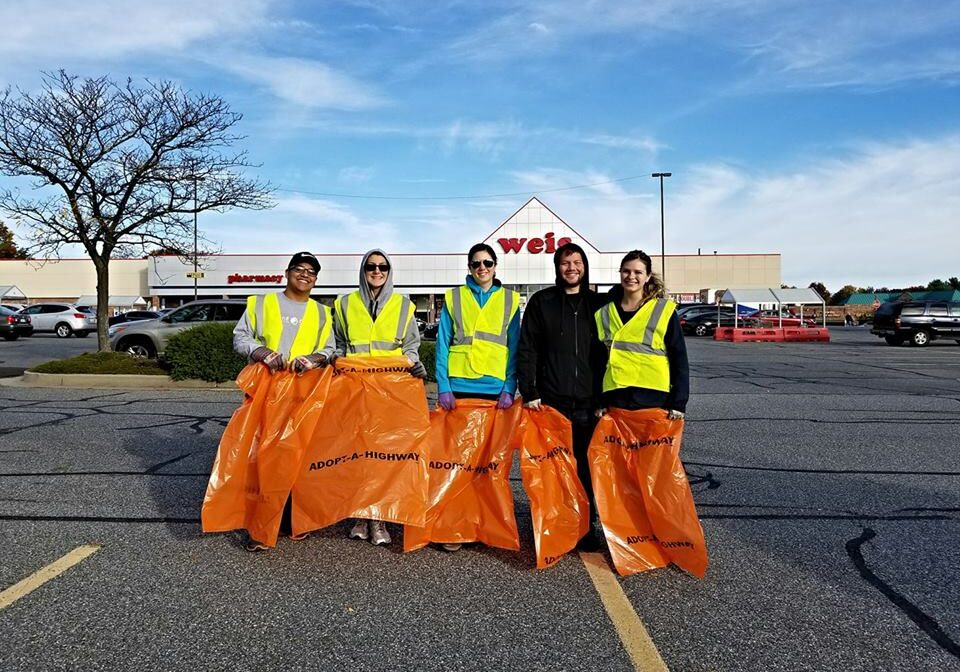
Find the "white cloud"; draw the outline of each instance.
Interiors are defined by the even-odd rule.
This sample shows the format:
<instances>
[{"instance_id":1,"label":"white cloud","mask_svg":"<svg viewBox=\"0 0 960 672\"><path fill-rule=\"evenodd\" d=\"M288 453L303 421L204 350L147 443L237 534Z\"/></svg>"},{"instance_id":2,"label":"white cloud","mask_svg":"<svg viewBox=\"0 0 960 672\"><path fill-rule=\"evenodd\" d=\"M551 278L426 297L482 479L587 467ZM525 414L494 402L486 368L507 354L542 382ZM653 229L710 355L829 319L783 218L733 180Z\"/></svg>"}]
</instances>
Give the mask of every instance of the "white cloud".
<instances>
[{"instance_id":1,"label":"white cloud","mask_svg":"<svg viewBox=\"0 0 960 672\"><path fill-rule=\"evenodd\" d=\"M151 3L116 1L95 1L50 0L46 2L3 3L0 8L0 57L21 61L33 59L92 59L115 58L143 52L152 53L182 50L193 43L249 30L265 18L267 3L262 0L210 0L200 3L190 0L168 0Z\"/></svg>"},{"instance_id":2,"label":"white cloud","mask_svg":"<svg viewBox=\"0 0 960 672\"><path fill-rule=\"evenodd\" d=\"M611 36L627 36L636 44L651 44L682 35L742 54L755 69L748 79L766 87L887 86L913 80L957 80L960 76L960 50L956 46L956 33L960 25L960 3L919 3L909 0L894 0L882 3L815 3L799 0L772 3L755 0L665 0L655 3L626 3L615 0L594 0L586 4L572 0L542 0L517 3L504 12L492 13L492 19L449 41L442 53L456 61L502 61L547 55L577 40Z\"/></svg>"},{"instance_id":3,"label":"white cloud","mask_svg":"<svg viewBox=\"0 0 960 672\"><path fill-rule=\"evenodd\" d=\"M595 134L593 135L585 135L579 138L579 142L617 149L625 149L646 152L650 154L655 154L665 146L651 137L637 137L621 136L606 134Z\"/></svg>"},{"instance_id":4,"label":"white cloud","mask_svg":"<svg viewBox=\"0 0 960 672\"><path fill-rule=\"evenodd\" d=\"M324 108L342 110L355 110L377 107L385 103L383 98L371 87L322 63L308 59L264 56L241 56L235 54L217 63L226 70L265 87L278 97L289 102L311 108Z\"/></svg>"},{"instance_id":5,"label":"white cloud","mask_svg":"<svg viewBox=\"0 0 960 672\"><path fill-rule=\"evenodd\" d=\"M372 178L375 172L372 167L348 166L341 169L338 173L338 180L343 183L348 184L359 184L369 182Z\"/></svg>"},{"instance_id":6,"label":"white cloud","mask_svg":"<svg viewBox=\"0 0 960 672\"><path fill-rule=\"evenodd\" d=\"M802 286L820 280L833 290L845 284L884 286L909 285L958 274L957 223L960 218L960 135L935 139L865 144L850 149L844 158L827 157L788 171L765 174L720 162L701 165L665 181L666 248L668 253L713 253L781 253L783 281ZM561 192L545 196L550 207L577 229L579 225L598 248L612 251L638 247L659 250L659 189L654 179L645 190L654 199L634 200L586 198L579 192Z\"/></svg>"}]
</instances>

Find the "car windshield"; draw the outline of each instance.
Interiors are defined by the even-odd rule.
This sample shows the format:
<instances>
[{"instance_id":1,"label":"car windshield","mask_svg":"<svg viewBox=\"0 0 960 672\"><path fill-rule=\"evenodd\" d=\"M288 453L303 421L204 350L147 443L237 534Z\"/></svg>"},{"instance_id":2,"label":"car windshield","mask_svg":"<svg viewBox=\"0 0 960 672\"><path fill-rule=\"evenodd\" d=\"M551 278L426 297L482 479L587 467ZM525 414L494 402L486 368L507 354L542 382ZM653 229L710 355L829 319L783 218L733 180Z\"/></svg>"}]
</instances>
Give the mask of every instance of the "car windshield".
<instances>
[{"instance_id":1,"label":"car windshield","mask_svg":"<svg viewBox=\"0 0 960 672\"><path fill-rule=\"evenodd\" d=\"M186 306L171 313L167 316L171 322L176 323L210 321L213 308L213 304L200 304L194 305Z\"/></svg>"}]
</instances>

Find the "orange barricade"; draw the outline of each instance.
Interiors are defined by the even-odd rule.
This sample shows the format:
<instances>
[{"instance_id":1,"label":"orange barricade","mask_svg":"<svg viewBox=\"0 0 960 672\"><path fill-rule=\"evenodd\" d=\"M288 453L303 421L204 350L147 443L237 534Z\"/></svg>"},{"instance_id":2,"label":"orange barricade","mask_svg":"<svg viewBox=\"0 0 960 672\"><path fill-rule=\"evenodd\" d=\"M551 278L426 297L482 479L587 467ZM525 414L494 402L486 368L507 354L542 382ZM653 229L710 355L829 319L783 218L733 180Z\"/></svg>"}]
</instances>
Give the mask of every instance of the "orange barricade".
<instances>
[{"instance_id":1,"label":"orange barricade","mask_svg":"<svg viewBox=\"0 0 960 672\"><path fill-rule=\"evenodd\" d=\"M574 548L579 540L589 530L589 508L586 493L577 475L577 465L572 449L572 427L569 421L555 409L545 406L539 411L523 410L522 443L520 457L520 468L524 489L530 501L538 568L543 569L552 566L565 554Z\"/></svg>"},{"instance_id":2,"label":"orange barricade","mask_svg":"<svg viewBox=\"0 0 960 672\"><path fill-rule=\"evenodd\" d=\"M514 511L513 496L509 480L514 443L522 412L522 405L516 402L510 409L498 410L495 402L478 399L458 399L454 411L436 410L430 414L431 434L429 469L429 504L425 524L404 527L404 551L418 550L430 543L461 543L478 541L488 545L513 550L519 550L519 537Z\"/></svg>"},{"instance_id":3,"label":"orange barricade","mask_svg":"<svg viewBox=\"0 0 960 672\"><path fill-rule=\"evenodd\" d=\"M312 371L300 376L287 372L270 373L265 365L251 364L242 370L236 382L246 396L240 408L235 411L222 436L204 499L201 515L203 532L219 532L245 528L253 538L270 546L275 545L283 509L297 476L303 456L303 443L282 440L287 429L290 418L308 397L319 407L323 405L332 376L328 370Z\"/></svg>"},{"instance_id":4,"label":"orange barricade","mask_svg":"<svg viewBox=\"0 0 960 672\"><path fill-rule=\"evenodd\" d=\"M592 437L589 453L596 504L614 564L619 574L627 575L665 566L671 562L702 579L706 571L707 558L703 532L697 516L689 483L679 457L683 420L667 420L666 410L658 409L630 411L611 409L600 421Z\"/></svg>"},{"instance_id":5,"label":"orange barricade","mask_svg":"<svg viewBox=\"0 0 960 672\"><path fill-rule=\"evenodd\" d=\"M421 525L425 522L427 494L427 459L430 435L430 422L423 381L409 375L410 362L404 357L352 357L336 360L326 401L310 398L291 419L291 430L281 443L303 441L306 446L298 475L293 486L292 523L294 535L321 528L347 518L360 518Z\"/></svg>"}]
</instances>

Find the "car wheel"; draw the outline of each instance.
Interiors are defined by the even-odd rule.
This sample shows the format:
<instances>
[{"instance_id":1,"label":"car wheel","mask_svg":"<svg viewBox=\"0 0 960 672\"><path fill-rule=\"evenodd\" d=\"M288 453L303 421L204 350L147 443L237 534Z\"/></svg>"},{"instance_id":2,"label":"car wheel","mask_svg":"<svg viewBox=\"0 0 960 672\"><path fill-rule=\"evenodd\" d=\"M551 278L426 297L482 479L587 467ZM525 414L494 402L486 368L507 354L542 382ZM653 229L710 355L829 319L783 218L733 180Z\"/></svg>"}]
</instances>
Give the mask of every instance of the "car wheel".
<instances>
[{"instance_id":1,"label":"car wheel","mask_svg":"<svg viewBox=\"0 0 960 672\"><path fill-rule=\"evenodd\" d=\"M899 346L903 344L903 338L898 336L889 335L884 337L884 339L888 345Z\"/></svg>"},{"instance_id":2,"label":"car wheel","mask_svg":"<svg viewBox=\"0 0 960 672\"><path fill-rule=\"evenodd\" d=\"M4 334L4 336L5 340L10 341L14 341L18 339L19 335L20 334L12 333L10 334Z\"/></svg>"},{"instance_id":3,"label":"car wheel","mask_svg":"<svg viewBox=\"0 0 960 672\"><path fill-rule=\"evenodd\" d=\"M73 334L78 338L84 338L88 336L89 332L87 331L77 331Z\"/></svg>"},{"instance_id":4,"label":"car wheel","mask_svg":"<svg viewBox=\"0 0 960 672\"><path fill-rule=\"evenodd\" d=\"M55 330L56 335L60 338L68 338L74 332L68 323L60 323L56 325Z\"/></svg>"},{"instance_id":5,"label":"car wheel","mask_svg":"<svg viewBox=\"0 0 960 672\"><path fill-rule=\"evenodd\" d=\"M921 347L927 346L930 341L930 337L928 332L922 329L913 333L911 339L911 343L916 346Z\"/></svg>"},{"instance_id":6,"label":"car wheel","mask_svg":"<svg viewBox=\"0 0 960 672\"><path fill-rule=\"evenodd\" d=\"M124 352L133 357L140 358L156 358L156 350L152 343L147 340L138 339L136 340L122 342L118 347L118 351Z\"/></svg>"},{"instance_id":7,"label":"car wheel","mask_svg":"<svg viewBox=\"0 0 960 672\"><path fill-rule=\"evenodd\" d=\"M708 335L709 331L708 326L701 324L695 327L694 333L698 336L702 337Z\"/></svg>"}]
</instances>

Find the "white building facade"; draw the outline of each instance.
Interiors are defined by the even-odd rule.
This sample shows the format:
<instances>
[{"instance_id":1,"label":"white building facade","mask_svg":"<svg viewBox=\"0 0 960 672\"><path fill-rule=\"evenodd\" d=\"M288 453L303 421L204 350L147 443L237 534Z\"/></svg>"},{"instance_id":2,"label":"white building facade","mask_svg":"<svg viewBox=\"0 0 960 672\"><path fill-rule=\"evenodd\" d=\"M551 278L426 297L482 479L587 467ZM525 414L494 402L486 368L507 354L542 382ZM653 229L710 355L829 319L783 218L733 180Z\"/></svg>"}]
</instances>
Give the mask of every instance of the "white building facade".
<instances>
[{"instance_id":1,"label":"white building facade","mask_svg":"<svg viewBox=\"0 0 960 672\"><path fill-rule=\"evenodd\" d=\"M195 298L244 297L283 289L283 271L295 249L288 253L271 255L235 254L200 256L198 264L202 277L192 278L193 262L176 256L161 256L111 263L111 294L136 295L151 299L155 307L171 307ZM536 198L532 198L486 237L476 239L490 245L498 255L497 278L526 297L541 288L554 284L553 251L569 240L580 245L588 255L591 282L603 290L619 282L619 263L626 250L611 252L601 251ZM680 301L698 301L705 292L705 300L714 301L714 290L730 287L757 288L780 287L780 254L700 255L667 255L665 273L668 294ZM395 291L410 295L417 305L418 316L432 322L446 288L462 284L467 273L466 249L450 253L396 253L386 249L392 260ZM0 285L17 285L32 302L56 298L65 300L96 292L92 263L87 260L64 260L27 271L28 262L0 262ZM354 254L323 254L305 241L304 248L316 254L322 266L313 296L326 303L357 288L363 249ZM648 248L656 273L661 273L661 257ZM640 248L658 237L635 241Z\"/></svg>"}]
</instances>

